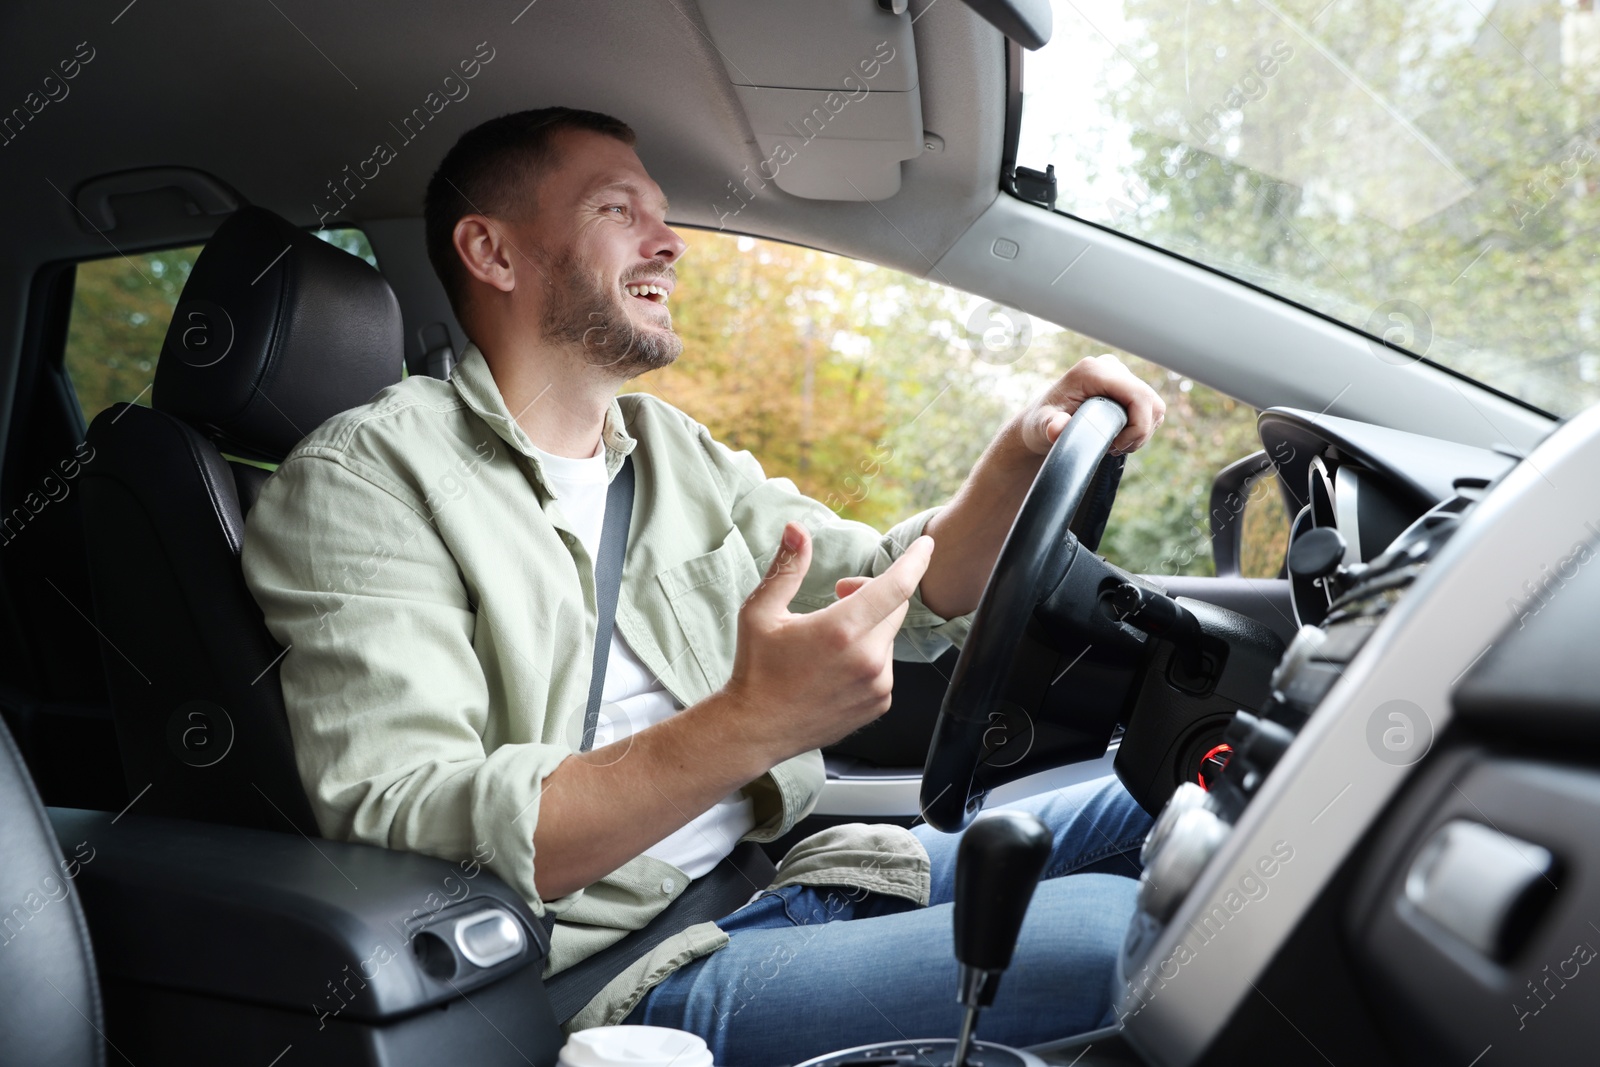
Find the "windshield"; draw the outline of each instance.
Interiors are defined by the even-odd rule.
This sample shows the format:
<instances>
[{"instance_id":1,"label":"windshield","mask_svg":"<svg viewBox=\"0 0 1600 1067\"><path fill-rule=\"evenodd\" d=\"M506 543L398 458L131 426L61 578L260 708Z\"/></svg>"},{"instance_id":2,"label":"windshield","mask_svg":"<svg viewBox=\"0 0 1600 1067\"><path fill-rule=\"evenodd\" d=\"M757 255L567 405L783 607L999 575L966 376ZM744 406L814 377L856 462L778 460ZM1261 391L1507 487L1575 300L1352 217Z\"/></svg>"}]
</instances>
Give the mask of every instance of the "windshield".
<instances>
[{"instance_id":1,"label":"windshield","mask_svg":"<svg viewBox=\"0 0 1600 1067\"><path fill-rule=\"evenodd\" d=\"M1406 4L1356 0L1054 0L1054 40L1026 58L1019 165L1057 171L1058 210L1128 233L1383 338L1406 352L1373 345L1379 356L1401 364L1421 355L1545 410L1566 416L1600 399L1600 263L1596 257L1600 211L1600 23L1591 0L1407 0Z\"/></svg>"}]
</instances>

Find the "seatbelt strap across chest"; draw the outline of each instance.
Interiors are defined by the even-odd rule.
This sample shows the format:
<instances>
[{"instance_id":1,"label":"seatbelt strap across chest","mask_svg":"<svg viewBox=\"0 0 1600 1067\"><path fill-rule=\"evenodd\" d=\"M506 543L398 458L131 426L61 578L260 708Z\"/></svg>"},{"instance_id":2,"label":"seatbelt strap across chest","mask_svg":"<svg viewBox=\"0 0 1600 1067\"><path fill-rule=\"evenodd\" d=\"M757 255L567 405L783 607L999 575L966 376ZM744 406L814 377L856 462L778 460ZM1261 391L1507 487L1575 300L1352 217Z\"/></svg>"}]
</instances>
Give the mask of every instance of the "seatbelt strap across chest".
<instances>
[{"instance_id":1,"label":"seatbelt strap across chest","mask_svg":"<svg viewBox=\"0 0 1600 1067\"><path fill-rule=\"evenodd\" d=\"M634 494L634 473L630 456L624 458L608 489L600 542L598 549L594 575L597 617L590 684L580 751L589 751L593 747L619 597Z\"/></svg>"}]
</instances>

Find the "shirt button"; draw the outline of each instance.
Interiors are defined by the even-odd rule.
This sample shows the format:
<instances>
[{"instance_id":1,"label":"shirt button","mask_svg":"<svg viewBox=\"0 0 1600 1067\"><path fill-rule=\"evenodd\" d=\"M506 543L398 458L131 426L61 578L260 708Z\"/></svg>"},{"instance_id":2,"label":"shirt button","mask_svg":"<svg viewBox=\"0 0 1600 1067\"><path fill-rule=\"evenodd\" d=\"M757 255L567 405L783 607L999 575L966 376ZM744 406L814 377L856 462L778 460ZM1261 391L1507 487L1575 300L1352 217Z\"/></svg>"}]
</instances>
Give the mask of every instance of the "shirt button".
<instances>
[{"instance_id":1,"label":"shirt button","mask_svg":"<svg viewBox=\"0 0 1600 1067\"><path fill-rule=\"evenodd\" d=\"M662 892L667 895L671 895L676 890L676 885L673 879L667 878L661 884Z\"/></svg>"}]
</instances>

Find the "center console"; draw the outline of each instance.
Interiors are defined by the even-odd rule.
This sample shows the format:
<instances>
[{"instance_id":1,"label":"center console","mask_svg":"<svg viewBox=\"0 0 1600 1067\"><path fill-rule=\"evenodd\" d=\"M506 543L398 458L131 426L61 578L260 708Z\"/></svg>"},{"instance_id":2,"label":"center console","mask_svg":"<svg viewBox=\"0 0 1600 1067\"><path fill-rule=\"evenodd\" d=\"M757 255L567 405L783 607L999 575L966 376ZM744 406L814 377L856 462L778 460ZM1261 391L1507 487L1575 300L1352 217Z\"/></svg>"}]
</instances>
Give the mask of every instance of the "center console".
<instances>
[{"instance_id":1,"label":"center console","mask_svg":"<svg viewBox=\"0 0 1600 1067\"><path fill-rule=\"evenodd\" d=\"M1339 565L1345 545L1332 528L1321 527L1294 542L1288 567L1298 577L1318 580L1336 592L1321 625L1302 625L1270 679L1270 695L1257 714L1239 711L1222 737L1229 752L1226 764L1205 787L1193 781L1182 784L1160 813L1144 848L1139 912L1125 949L1123 967L1130 973L1143 962L1143 951L1168 923L1232 828L1312 715L1389 612L1456 530L1472 499L1458 496L1423 515L1372 562L1353 566ZM1424 725L1399 704L1376 721L1375 753L1392 753L1398 762L1413 762L1427 747ZM1263 879L1287 858L1280 854L1256 866Z\"/></svg>"},{"instance_id":2,"label":"center console","mask_svg":"<svg viewBox=\"0 0 1600 1067\"><path fill-rule=\"evenodd\" d=\"M1470 907L1458 914L1433 883L1472 867L1455 858L1538 845L1561 860L1555 827L1500 831L1481 812L1495 810L1489 792L1477 795L1471 776L1445 774L1476 740L1459 698L1527 620L1507 606L1528 603L1528 588L1593 537L1595 471L1600 460L1600 412L1589 412L1556 429L1528 458L1494 481L1446 477L1438 501L1369 560L1353 558L1331 528L1298 520L1288 568L1296 588L1316 594L1296 606L1302 625L1272 676L1268 701L1229 725L1230 760L1209 781L1174 793L1149 836L1139 910L1125 938L1116 1006L1124 1038L1144 1062L1171 1066L1228 1061L1269 1031L1298 1047L1274 1048L1276 1062L1385 1062L1383 1049L1403 1048L1422 1015L1410 1010L1397 1030L1386 1005L1372 1001L1374 946L1395 943L1394 929L1428 929L1449 959L1494 990L1517 978L1522 963L1503 947L1509 931L1523 936L1521 889L1492 898L1482 877L1461 888ZM1450 818L1484 825L1440 836L1419 811L1450 801ZM1469 916L1494 918L1489 956L1472 944ZM1468 1062L1496 1038L1447 1042ZM1384 981L1411 988L1402 961L1387 961ZM1474 1013L1437 1032L1464 1034L1476 1026ZM1339 450L1324 440L1306 447L1319 456ZM1565 924L1557 906L1543 922ZM1363 1041L1377 1058L1351 1051Z\"/></svg>"}]
</instances>

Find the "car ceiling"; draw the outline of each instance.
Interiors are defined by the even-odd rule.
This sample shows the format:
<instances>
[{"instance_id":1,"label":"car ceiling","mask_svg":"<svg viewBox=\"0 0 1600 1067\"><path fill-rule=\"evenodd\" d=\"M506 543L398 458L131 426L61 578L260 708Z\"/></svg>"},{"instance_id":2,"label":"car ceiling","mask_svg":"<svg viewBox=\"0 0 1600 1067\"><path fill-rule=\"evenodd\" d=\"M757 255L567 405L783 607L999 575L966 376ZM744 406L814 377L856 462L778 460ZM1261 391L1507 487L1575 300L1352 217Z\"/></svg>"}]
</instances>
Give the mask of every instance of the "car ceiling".
<instances>
[{"instance_id":1,"label":"car ceiling","mask_svg":"<svg viewBox=\"0 0 1600 1067\"><path fill-rule=\"evenodd\" d=\"M338 217L349 222L418 216L425 181L459 134L488 117L557 103L616 114L637 129L639 155L670 197L674 223L715 227L730 183L752 172L763 156L694 0L535 0L326 4L302 0L261 0L223 5L197 0L113 0L83 6L11 6L0 20L0 113L9 113L85 41L94 51L62 99L49 103L1 153L7 240L2 255L23 271L45 260L88 257L205 235L217 220L203 217L161 236L89 230L68 198L89 178L132 168L190 166L221 179L249 201L311 226L330 182L388 140L398 153ZM1003 138L1006 58L1003 38L958 0L912 3L924 127L943 139L943 149L904 162L900 192L877 203L801 199L768 184L738 216L737 230L821 247L922 275L997 195ZM391 128L482 44L494 50L464 99L449 104L408 144ZM816 33L829 33L827 11L819 6Z\"/></svg>"}]
</instances>

